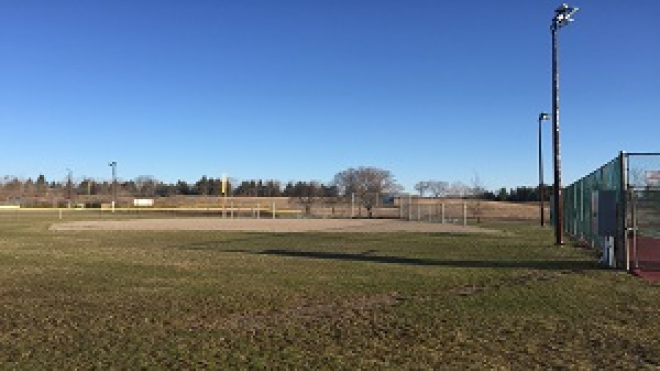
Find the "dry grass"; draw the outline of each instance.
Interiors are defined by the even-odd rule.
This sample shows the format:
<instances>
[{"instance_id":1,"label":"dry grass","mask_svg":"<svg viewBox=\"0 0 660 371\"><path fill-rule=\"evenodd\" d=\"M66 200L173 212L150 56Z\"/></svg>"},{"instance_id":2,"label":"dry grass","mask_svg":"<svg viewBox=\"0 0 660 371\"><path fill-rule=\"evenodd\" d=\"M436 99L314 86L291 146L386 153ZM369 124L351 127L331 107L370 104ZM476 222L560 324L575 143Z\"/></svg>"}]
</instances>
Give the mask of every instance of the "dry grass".
<instances>
[{"instance_id":1,"label":"dry grass","mask_svg":"<svg viewBox=\"0 0 660 371\"><path fill-rule=\"evenodd\" d=\"M418 369L657 369L660 365L660 285L597 267L595 253L570 246L553 247L551 230L524 224L491 224L487 226L505 233L253 233L214 231L49 231L54 215L0 213L0 364L7 369L361 369L387 370Z\"/></svg>"}]
</instances>

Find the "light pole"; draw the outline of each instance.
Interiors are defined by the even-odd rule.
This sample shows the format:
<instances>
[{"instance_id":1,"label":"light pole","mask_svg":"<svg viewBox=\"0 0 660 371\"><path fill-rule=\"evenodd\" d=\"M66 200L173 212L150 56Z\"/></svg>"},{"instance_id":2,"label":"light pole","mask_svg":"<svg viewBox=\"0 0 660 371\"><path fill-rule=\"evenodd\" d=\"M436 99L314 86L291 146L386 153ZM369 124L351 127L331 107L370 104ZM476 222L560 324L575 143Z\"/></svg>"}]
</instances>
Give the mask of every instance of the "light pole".
<instances>
[{"instance_id":1,"label":"light pole","mask_svg":"<svg viewBox=\"0 0 660 371\"><path fill-rule=\"evenodd\" d=\"M72 201L72 172L73 171L68 168L67 169L67 183L66 187L67 191L67 196L68 202L67 207L71 209Z\"/></svg>"},{"instance_id":2,"label":"light pole","mask_svg":"<svg viewBox=\"0 0 660 371\"><path fill-rule=\"evenodd\" d=\"M552 38L552 77L553 81L552 94L553 137L554 169L554 187L553 191L554 215L555 239L555 245L563 245L563 218L561 194L561 176L559 136L559 100L558 71L557 32L559 29L573 21L572 17L578 10L578 8L568 6L565 2L555 10L555 15L552 20L551 30Z\"/></svg>"},{"instance_id":3,"label":"light pole","mask_svg":"<svg viewBox=\"0 0 660 371\"><path fill-rule=\"evenodd\" d=\"M541 226L545 226L544 199L544 187L543 172L542 149L542 121L549 120L549 114L544 112L539 114L538 121L538 144L539 166L539 191L540 213L540 218Z\"/></svg>"},{"instance_id":4,"label":"light pole","mask_svg":"<svg viewBox=\"0 0 660 371\"><path fill-rule=\"evenodd\" d=\"M116 185L116 170L117 162L113 161L108 164L112 169L112 191L113 195L112 206L112 211L114 212L116 201L117 194Z\"/></svg>"}]
</instances>

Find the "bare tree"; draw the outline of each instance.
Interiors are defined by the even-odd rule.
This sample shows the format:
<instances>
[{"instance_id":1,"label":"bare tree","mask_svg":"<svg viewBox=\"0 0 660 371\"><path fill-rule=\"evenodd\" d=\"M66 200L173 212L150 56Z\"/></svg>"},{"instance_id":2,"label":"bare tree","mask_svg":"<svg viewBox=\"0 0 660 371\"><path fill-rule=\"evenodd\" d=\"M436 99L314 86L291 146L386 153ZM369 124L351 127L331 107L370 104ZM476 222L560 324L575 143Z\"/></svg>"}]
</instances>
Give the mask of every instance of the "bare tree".
<instances>
[{"instance_id":1,"label":"bare tree","mask_svg":"<svg viewBox=\"0 0 660 371\"><path fill-rule=\"evenodd\" d=\"M312 206L318 202L323 198L323 188L319 183L315 181L309 182L298 182L295 186L295 196L290 198L290 202L296 203L303 206L305 210L305 215L310 215Z\"/></svg>"},{"instance_id":2,"label":"bare tree","mask_svg":"<svg viewBox=\"0 0 660 371\"><path fill-rule=\"evenodd\" d=\"M477 218L477 223L480 223L481 219L483 215L483 195L485 194L486 190L478 174L475 173L474 177L473 177L471 182L471 186L469 190L470 194L473 199L470 204L470 208L472 212L473 217Z\"/></svg>"},{"instance_id":3,"label":"bare tree","mask_svg":"<svg viewBox=\"0 0 660 371\"><path fill-rule=\"evenodd\" d=\"M430 186L428 181L419 181L414 187L415 190L419 192L420 197L424 197L425 193L430 189Z\"/></svg>"},{"instance_id":4,"label":"bare tree","mask_svg":"<svg viewBox=\"0 0 660 371\"><path fill-rule=\"evenodd\" d=\"M4 176L4 182L3 186L5 193L14 198L19 198L23 196L24 190L24 181L16 176Z\"/></svg>"},{"instance_id":5,"label":"bare tree","mask_svg":"<svg viewBox=\"0 0 660 371\"><path fill-rule=\"evenodd\" d=\"M430 180L426 182L428 185L428 192L435 197L439 197L446 196L449 190L449 183L444 181L432 180Z\"/></svg>"},{"instance_id":6,"label":"bare tree","mask_svg":"<svg viewBox=\"0 0 660 371\"><path fill-rule=\"evenodd\" d=\"M156 186L158 185L158 181L152 176L146 175L142 175L135 178L134 182L139 195L145 197L150 197L155 194Z\"/></svg>"},{"instance_id":7,"label":"bare tree","mask_svg":"<svg viewBox=\"0 0 660 371\"><path fill-rule=\"evenodd\" d=\"M338 187L340 193L347 197L354 195L360 200L360 205L366 208L370 218L373 217L373 208L377 203L379 198L386 194L399 192L402 188L394 181L394 177L389 171L373 167L359 167L357 168L349 168L335 175L333 184Z\"/></svg>"},{"instance_id":8,"label":"bare tree","mask_svg":"<svg viewBox=\"0 0 660 371\"><path fill-rule=\"evenodd\" d=\"M449 186L448 194L455 197L464 197L468 195L469 193L469 187L463 183L459 181L457 181L452 183L450 187Z\"/></svg>"}]
</instances>

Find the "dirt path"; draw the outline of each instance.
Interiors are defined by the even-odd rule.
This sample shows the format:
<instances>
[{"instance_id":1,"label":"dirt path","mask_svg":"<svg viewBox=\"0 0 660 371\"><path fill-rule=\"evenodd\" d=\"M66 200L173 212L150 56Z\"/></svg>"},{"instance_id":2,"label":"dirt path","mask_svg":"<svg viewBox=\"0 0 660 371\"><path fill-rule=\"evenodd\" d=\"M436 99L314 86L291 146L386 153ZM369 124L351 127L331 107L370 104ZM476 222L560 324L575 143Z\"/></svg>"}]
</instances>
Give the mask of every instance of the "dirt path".
<instances>
[{"instance_id":1,"label":"dirt path","mask_svg":"<svg viewBox=\"0 0 660 371\"><path fill-rule=\"evenodd\" d=\"M51 226L50 230L60 231L67 230L148 230L152 231L169 230L202 230L225 231L274 232L411 232L438 233L472 233L495 232L495 231L477 227L460 225L397 220L357 219L231 219L209 218L180 218L176 219L142 219L111 221L80 221L56 223Z\"/></svg>"}]
</instances>

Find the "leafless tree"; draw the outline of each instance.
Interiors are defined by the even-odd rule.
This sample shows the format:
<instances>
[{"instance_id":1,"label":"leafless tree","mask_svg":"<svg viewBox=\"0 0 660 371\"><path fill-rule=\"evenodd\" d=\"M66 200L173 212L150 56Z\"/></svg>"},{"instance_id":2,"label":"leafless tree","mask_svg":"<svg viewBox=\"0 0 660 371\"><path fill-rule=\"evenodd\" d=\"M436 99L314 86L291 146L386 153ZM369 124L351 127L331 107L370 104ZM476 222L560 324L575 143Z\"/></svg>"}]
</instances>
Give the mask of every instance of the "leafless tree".
<instances>
[{"instance_id":1,"label":"leafless tree","mask_svg":"<svg viewBox=\"0 0 660 371\"><path fill-rule=\"evenodd\" d=\"M428 192L435 197L439 197L446 196L449 190L449 183L444 181L432 180L430 180L426 182L428 185Z\"/></svg>"},{"instance_id":2,"label":"leafless tree","mask_svg":"<svg viewBox=\"0 0 660 371\"><path fill-rule=\"evenodd\" d=\"M425 193L430 189L430 186L428 181L419 181L414 187L415 190L419 192L420 197L424 197Z\"/></svg>"},{"instance_id":3,"label":"leafless tree","mask_svg":"<svg viewBox=\"0 0 660 371\"><path fill-rule=\"evenodd\" d=\"M143 175L136 177L134 181L136 189L137 189L139 196L146 197L150 197L155 194L156 186L158 185L158 181L152 176L146 175Z\"/></svg>"},{"instance_id":4,"label":"leafless tree","mask_svg":"<svg viewBox=\"0 0 660 371\"><path fill-rule=\"evenodd\" d=\"M354 194L360 202L360 206L364 206L366 208L370 218L373 217L373 208L377 203L379 198L388 193L398 193L403 188L396 183L393 176L389 171L373 167L359 167L357 168L349 168L335 175L333 183L345 197L350 197Z\"/></svg>"},{"instance_id":5,"label":"leafless tree","mask_svg":"<svg viewBox=\"0 0 660 371\"><path fill-rule=\"evenodd\" d=\"M22 197L24 189L24 184L23 180L19 179L18 177L6 175L4 176L3 187L4 193L8 196L16 198L17 197Z\"/></svg>"},{"instance_id":6,"label":"leafless tree","mask_svg":"<svg viewBox=\"0 0 660 371\"><path fill-rule=\"evenodd\" d=\"M472 178L471 185L469 192L473 200L470 204L470 208L472 212L473 218L474 216L479 224L483 215L483 196L486 190L478 174L475 173L474 177Z\"/></svg>"},{"instance_id":7,"label":"leafless tree","mask_svg":"<svg viewBox=\"0 0 660 371\"><path fill-rule=\"evenodd\" d=\"M323 190L321 185L318 182L312 181L310 182L300 182L296 185L297 189L297 195L291 198L289 202L294 202L304 207L305 213L306 215L310 215L311 213L312 206L320 201L323 197Z\"/></svg>"},{"instance_id":8,"label":"leafless tree","mask_svg":"<svg viewBox=\"0 0 660 371\"><path fill-rule=\"evenodd\" d=\"M469 195L469 187L463 183L459 181L457 181L452 183L448 191L449 195L456 197L464 197Z\"/></svg>"}]
</instances>

